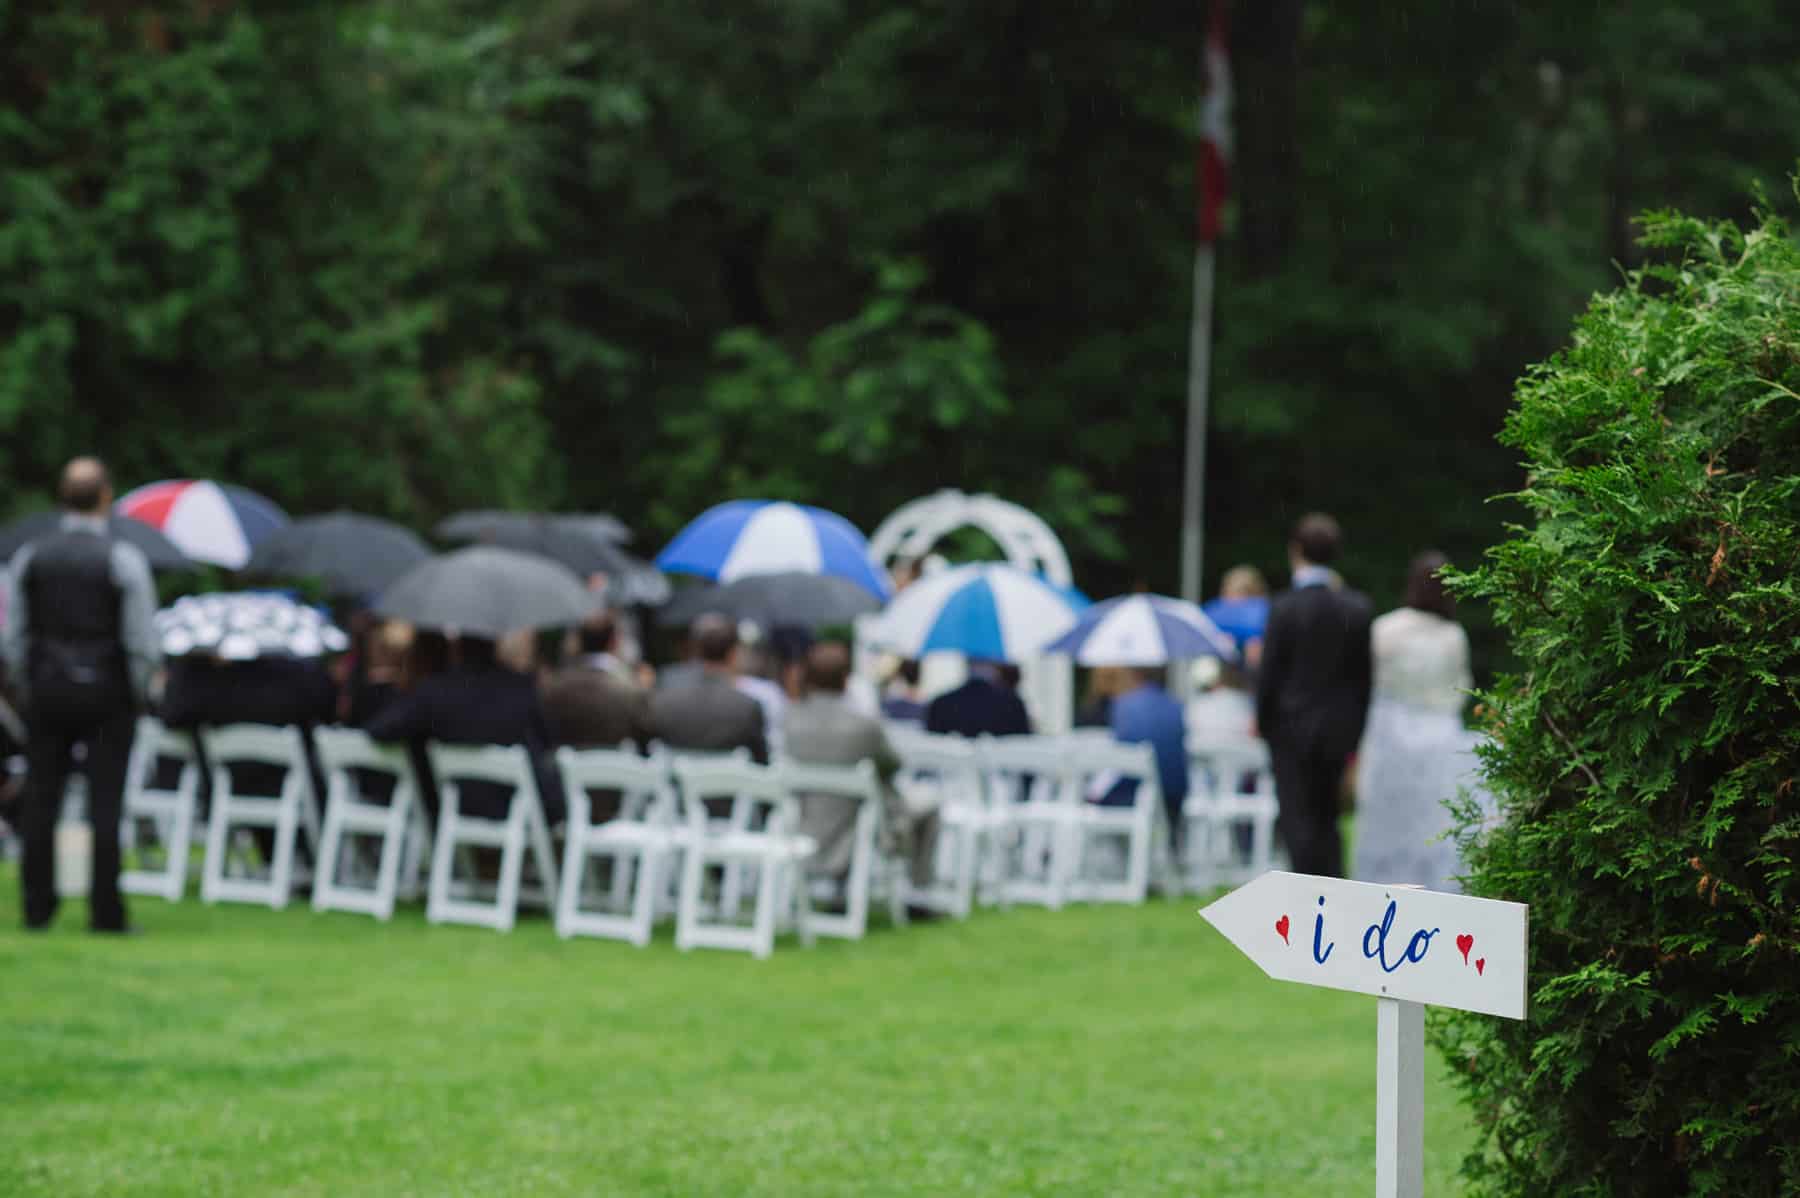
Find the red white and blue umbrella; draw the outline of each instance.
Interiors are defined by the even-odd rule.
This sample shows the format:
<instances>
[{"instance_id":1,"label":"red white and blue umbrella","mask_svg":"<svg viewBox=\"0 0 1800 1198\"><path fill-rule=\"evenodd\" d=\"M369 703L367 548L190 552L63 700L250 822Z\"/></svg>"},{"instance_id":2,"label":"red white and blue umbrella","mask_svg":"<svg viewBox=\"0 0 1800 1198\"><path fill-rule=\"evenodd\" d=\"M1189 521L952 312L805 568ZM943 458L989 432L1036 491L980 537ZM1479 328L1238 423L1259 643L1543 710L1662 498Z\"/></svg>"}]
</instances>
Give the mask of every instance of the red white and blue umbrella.
<instances>
[{"instance_id":1,"label":"red white and blue umbrella","mask_svg":"<svg viewBox=\"0 0 1800 1198\"><path fill-rule=\"evenodd\" d=\"M138 487L118 500L116 511L155 527L192 559L238 570L246 566L256 545L289 523L288 515L273 502L245 488L203 480L167 480Z\"/></svg>"},{"instance_id":2,"label":"red white and blue umbrella","mask_svg":"<svg viewBox=\"0 0 1800 1198\"><path fill-rule=\"evenodd\" d=\"M1044 648L1046 652L1069 654L1079 666L1155 667L1172 661L1214 657L1234 660L1237 655L1233 641L1195 603L1152 594L1134 594L1104 601L1084 611L1075 626Z\"/></svg>"},{"instance_id":3,"label":"red white and blue umbrella","mask_svg":"<svg viewBox=\"0 0 1800 1198\"><path fill-rule=\"evenodd\" d=\"M696 574L725 584L754 575L785 573L822 574L845 578L863 587L876 597L885 600L891 591L886 580L869 557L866 538L847 519L820 508L783 502L741 500L718 504L690 522L655 559L656 566L667 572Z\"/></svg>"},{"instance_id":4,"label":"red white and blue umbrella","mask_svg":"<svg viewBox=\"0 0 1800 1198\"><path fill-rule=\"evenodd\" d=\"M1068 596L1030 572L1008 565L979 563L956 567L929 575L903 590L867 630L872 645L914 659L936 651L955 651L979 660L1015 662L1038 656L1048 643L1076 623L1078 609Z\"/></svg>"}]
</instances>

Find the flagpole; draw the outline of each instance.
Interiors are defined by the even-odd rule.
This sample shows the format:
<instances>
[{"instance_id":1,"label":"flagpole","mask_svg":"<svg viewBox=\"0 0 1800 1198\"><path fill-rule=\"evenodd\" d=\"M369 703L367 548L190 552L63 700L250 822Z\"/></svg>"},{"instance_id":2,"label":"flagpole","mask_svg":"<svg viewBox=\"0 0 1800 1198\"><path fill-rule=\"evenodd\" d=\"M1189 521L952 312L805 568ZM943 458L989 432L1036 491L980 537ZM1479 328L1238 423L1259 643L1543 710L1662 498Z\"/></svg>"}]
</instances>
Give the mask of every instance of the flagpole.
<instances>
[{"instance_id":1,"label":"flagpole","mask_svg":"<svg viewBox=\"0 0 1800 1198\"><path fill-rule=\"evenodd\" d=\"M1193 302L1188 380L1180 573L1181 597L1194 602L1201 601L1203 584L1205 464L1208 417L1211 335L1216 250L1209 240L1197 244L1193 277Z\"/></svg>"}]
</instances>

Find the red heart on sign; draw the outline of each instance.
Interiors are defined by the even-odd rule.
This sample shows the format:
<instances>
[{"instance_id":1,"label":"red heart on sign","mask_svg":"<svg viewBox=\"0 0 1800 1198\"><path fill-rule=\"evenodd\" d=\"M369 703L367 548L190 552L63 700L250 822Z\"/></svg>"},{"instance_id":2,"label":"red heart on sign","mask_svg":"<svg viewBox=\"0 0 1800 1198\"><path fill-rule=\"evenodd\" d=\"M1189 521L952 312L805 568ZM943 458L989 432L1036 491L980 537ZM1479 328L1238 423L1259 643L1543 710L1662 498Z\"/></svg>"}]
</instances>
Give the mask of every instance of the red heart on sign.
<instances>
[{"instance_id":1,"label":"red heart on sign","mask_svg":"<svg viewBox=\"0 0 1800 1198\"><path fill-rule=\"evenodd\" d=\"M1474 942L1473 936L1468 934L1459 934L1456 938L1456 944L1465 961L1466 966L1468 963L1469 955Z\"/></svg>"},{"instance_id":2,"label":"red heart on sign","mask_svg":"<svg viewBox=\"0 0 1800 1198\"><path fill-rule=\"evenodd\" d=\"M1484 972L1485 958L1479 958L1474 962L1478 972L1478 976Z\"/></svg>"},{"instance_id":3,"label":"red heart on sign","mask_svg":"<svg viewBox=\"0 0 1800 1198\"><path fill-rule=\"evenodd\" d=\"M1288 916L1284 914L1275 922L1275 929L1285 942L1283 943L1290 943L1288 939L1290 926L1290 922Z\"/></svg>"}]
</instances>

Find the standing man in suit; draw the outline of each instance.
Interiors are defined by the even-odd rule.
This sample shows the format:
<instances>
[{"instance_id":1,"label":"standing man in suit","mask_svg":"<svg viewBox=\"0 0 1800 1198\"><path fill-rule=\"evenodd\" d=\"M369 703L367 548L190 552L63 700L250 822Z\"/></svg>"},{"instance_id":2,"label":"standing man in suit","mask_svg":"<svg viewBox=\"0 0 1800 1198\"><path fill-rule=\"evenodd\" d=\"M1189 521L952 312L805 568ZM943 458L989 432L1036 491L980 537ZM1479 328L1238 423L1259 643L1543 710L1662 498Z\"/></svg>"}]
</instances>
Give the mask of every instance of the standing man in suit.
<instances>
[{"instance_id":1,"label":"standing man in suit","mask_svg":"<svg viewBox=\"0 0 1800 1198\"><path fill-rule=\"evenodd\" d=\"M726 753L743 747L760 764L770 759L762 706L736 687L738 641L736 625L726 616L711 612L696 619L690 633L699 667L692 680L657 690L651 698L648 713L649 736L676 750Z\"/></svg>"},{"instance_id":2,"label":"standing man in suit","mask_svg":"<svg viewBox=\"0 0 1800 1198\"><path fill-rule=\"evenodd\" d=\"M28 735L28 783L22 816L24 921L27 929L46 929L55 914L54 831L61 810L72 748L78 742L86 743L89 817L93 846L90 925L95 932L129 931L118 879L120 864L119 825L136 712L146 704L150 679L160 657L152 626L156 596L147 560L139 549L109 536L107 520L114 493L105 465L92 457L71 460L61 476L58 496L65 513L59 530L19 549L11 564L4 651L8 666L24 698Z\"/></svg>"},{"instance_id":3,"label":"standing man in suit","mask_svg":"<svg viewBox=\"0 0 1800 1198\"><path fill-rule=\"evenodd\" d=\"M1370 700L1372 677L1370 601L1358 591L1334 588L1331 566L1340 553L1342 534L1335 519L1315 512L1298 521L1289 546L1293 587L1274 601L1265 632L1256 704L1257 729L1270 748L1280 808L1279 828L1296 872L1336 877L1343 874L1338 797L1346 764L1360 739Z\"/></svg>"},{"instance_id":4,"label":"standing man in suit","mask_svg":"<svg viewBox=\"0 0 1800 1198\"><path fill-rule=\"evenodd\" d=\"M994 662L970 661L968 680L962 686L938 696L927 706L925 724L928 732L973 737L981 735L1023 735L1031 732L1029 716L1017 692L1006 684L1004 666Z\"/></svg>"}]
</instances>

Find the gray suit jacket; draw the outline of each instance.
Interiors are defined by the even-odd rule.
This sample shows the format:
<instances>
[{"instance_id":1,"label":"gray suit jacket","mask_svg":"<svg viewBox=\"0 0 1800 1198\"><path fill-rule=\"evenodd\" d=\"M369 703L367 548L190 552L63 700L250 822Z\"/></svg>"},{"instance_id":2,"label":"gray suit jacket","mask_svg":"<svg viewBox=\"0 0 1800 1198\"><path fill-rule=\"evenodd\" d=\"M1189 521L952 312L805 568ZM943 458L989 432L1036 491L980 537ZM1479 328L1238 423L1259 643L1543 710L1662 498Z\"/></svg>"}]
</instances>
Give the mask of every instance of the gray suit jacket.
<instances>
[{"instance_id":1,"label":"gray suit jacket","mask_svg":"<svg viewBox=\"0 0 1800 1198\"><path fill-rule=\"evenodd\" d=\"M739 748L747 749L757 762L767 763L768 751L762 709L755 700L737 690L728 678L709 672L693 683L656 691L649 700L648 727L649 736L676 751L729 752Z\"/></svg>"},{"instance_id":2,"label":"gray suit jacket","mask_svg":"<svg viewBox=\"0 0 1800 1198\"><path fill-rule=\"evenodd\" d=\"M879 722L855 711L841 695L814 694L788 707L784 726L786 755L798 763L843 766L866 760L872 760L882 781L884 816L891 845L907 840L908 818L904 805L888 783L901 765ZM831 795L801 795L801 834L814 838L819 847L808 868L815 873L842 876L849 870L858 803Z\"/></svg>"}]
</instances>

